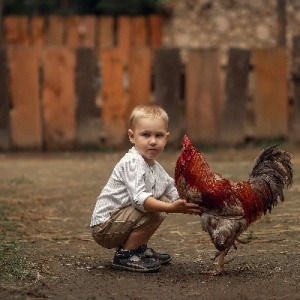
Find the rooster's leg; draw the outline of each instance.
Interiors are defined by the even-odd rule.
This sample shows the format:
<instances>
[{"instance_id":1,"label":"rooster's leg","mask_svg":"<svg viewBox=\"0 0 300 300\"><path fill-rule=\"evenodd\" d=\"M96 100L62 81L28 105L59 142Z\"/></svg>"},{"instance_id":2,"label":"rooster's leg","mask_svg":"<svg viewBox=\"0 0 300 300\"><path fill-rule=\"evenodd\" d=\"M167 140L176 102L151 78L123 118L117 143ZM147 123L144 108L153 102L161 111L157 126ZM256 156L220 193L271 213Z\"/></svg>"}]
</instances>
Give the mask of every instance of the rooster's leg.
<instances>
[{"instance_id":1,"label":"rooster's leg","mask_svg":"<svg viewBox=\"0 0 300 300\"><path fill-rule=\"evenodd\" d=\"M214 260L220 255L220 252L216 252L215 256L211 259Z\"/></svg>"},{"instance_id":2,"label":"rooster's leg","mask_svg":"<svg viewBox=\"0 0 300 300\"><path fill-rule=\"evenodd\" d=\"M225 251L220 251L218 266L217 270L216 271L216 275L220 275L224 273L225 271L224 267L225 261Z\"/></svg>"}]
</instances>

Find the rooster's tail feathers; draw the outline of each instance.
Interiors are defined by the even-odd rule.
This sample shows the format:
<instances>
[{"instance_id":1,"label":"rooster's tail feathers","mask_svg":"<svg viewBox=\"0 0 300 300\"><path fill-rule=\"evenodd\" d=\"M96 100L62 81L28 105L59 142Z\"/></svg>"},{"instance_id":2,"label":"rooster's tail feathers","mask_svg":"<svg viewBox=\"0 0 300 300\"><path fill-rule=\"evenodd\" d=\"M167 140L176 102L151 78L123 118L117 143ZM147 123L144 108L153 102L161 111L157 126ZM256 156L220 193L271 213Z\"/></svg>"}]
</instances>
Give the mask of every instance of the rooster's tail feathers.
<instances>
[{"instance_id":1,"label":"rooster's tail feathers","mask_svg":"<svg viewBox=\"0 0 300 300\"><path fill-rule=\"evenodd\" d=\"M265 206L265 213L267 210L271 211L272 206L276 205L278 198L282 201L284 201L283 189L289 187L293 182L293 172L291 160L291 153L280 149L276 146L272 146L262 152L256 160L255 164L249 178L250 183L254 188L260 186L259 181L263 181L267 186L272 196L271 199L268 197L263 201ZM260 191L257 192L262 195Z\"/></svg>"}]
</instances>

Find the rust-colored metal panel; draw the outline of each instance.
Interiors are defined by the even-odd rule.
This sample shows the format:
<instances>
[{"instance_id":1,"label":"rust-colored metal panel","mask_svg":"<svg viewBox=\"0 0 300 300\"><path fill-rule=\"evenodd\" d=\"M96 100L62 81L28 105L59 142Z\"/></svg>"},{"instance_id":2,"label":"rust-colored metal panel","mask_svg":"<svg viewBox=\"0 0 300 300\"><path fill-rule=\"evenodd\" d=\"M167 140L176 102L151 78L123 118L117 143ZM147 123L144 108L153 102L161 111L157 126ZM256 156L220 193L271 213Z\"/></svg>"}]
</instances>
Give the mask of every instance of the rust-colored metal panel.
<instances>
[{"instance_id":1,"label":"rust-colored metal panel","mask_svg":"<svg viewBox=\"0 0 300 300\"><path fill-rule=\"evenodd\" d=\"M100 17L98 20L98 45L99 49L108 49L113 47L114 45L114 18L110 17Z\"/></svg>"},{"instance_id":2,"label":"rust-colored metal panel","mask_svg":"<svg viewBox=\"0 0 300 300\"><path fill-rule=\"evenodd\" d=\"M148 38L148 34L147 21L146 17L142 16L138 16L136 17L132 17L131 22L131 45L134 46L144 46L148 44L150 42L146 39Z\"/></svg>"},{"instance_id":3,"label":"rust-colored metal panel","mask_svg":"<svg viewBox=\"0 0 300 300\"><path fill-rule=\"evenodd\" d=\"M44 56L44 70L43 93L43 105L44 127L45 143L46 149L52 150L59 149L70 149L74 148L76 127L75 120L75 56L74 51L67 48L54 47L46 49Z\"/></svg>"},{"instance_id":4,"label":"rust-colored metal panel","mask_svg":"<svg viewBox=\"0 0 300 300\"><path fill-rule=\"evenodd\" d=\"M1 77L0 84L0 149L4 150L8 150L11 146L10 133L10 114L9 91L8 78L9 74L7 56L7 52L4 47L0 47L0 79Z\"/></svg>"},{"instance_id":5,"label":"rust-colored metal panel","mask_svg":"<svg viewBox=\"0 0 300 300\"><path fill-rule=\"evenodd\" d=\"M132 110L136 105L145 104L150 102L151 88L151 51L149 47L135 47L131 48L130 53L128 73L129 75L129 101L127 110L126 119L128 119Z\"/></svg>"},{"instance_id":6,"label":"rust-colored metal panel","mask_svg":"<svg viewBox=\"0 0 300 300\"><path fill-rule=\"evenodd\" d=\"M131 37L131 21L130 17L129 17L123 16L125 17L119 17L117 20L117 29L118 27L117 34L117 45L120 50L120 53L122 57L125 64L128 63Z\"/></svg>"},{"instance_id":7,"label":"rust-colored metal panel","mask_svg":"<svg viewBox=\"0 0 300 300\"><path fill-rule=\"evenodd\" d=\"M283 48L266 48L262 49L253 49L253 59L254 69L253 73L254 83L254 95L253 99L255 126L254 138L265 138L270 138L287 137L288 133L288 61L287 50Z\"/></svg>"},{"instance_id":8,"label":"rust-colored metal panel","mask_svg":"<svg viewBox=\"0 0 300 300\"><path fill-rule=\"evenodd\" d=\"M95 47L95 43L96 19L94 16L72 16L67 18L66 25L66 45L72 47L91 47L89 48Z\"/></svg>"},{"instance_id":9,"label":"rust-colored metal panel","mask_svg":"<svg viewBox=\"0 0 300 300\"><path fill-rule=\"evenodd\" d=\"M43 17L33 17L31 20L30 40L30 45L41 48L44 47L45 43L45 18Z\"/></svg>"},{"instance_id":10,"label":"rust-colored metal panel","mask_svg":"<svg viewBox=\"0 0 300 300\"><path fill-rule=\"evenodd\" d=\"M189 51L186 72L186 102L185 113L186 131L191 140L195 143L198 144L214 145L218 143L220 120L220 115L223 107L222 92L221 71L219 57L219 51L216 49L194 49Z\"/></svg>"},{"instance_id":11,"label":"rust-colored metal panel","mask_svg":"<svg viewBox=\"0 0 300 300\"><path fill-rule=\"evenodd\" d=\"M233 146L241 144L245 141L246 133L245 126L248 83L250 64L250 51L246 49L231 48L228 52L228 60L226 76L225 93L225 99L224 108L221 119L220 134L220 144L224 145Z\"/></svg>"},{"instance_id":12,"label":"rust-colored metal panel","mask_svg":"<svg viewBox=\"0 0 300 300\"><path fill-rule=\"evenodd\" d=\"M100 51L100 56L102 63L102 88L101 92L102 106L102 119L104 126L105 133L104 140L107 146L116 147L122 147L124 143L126 134L127 124L127 120L125 120L126 107L125 104L123 82L123 63L122 58L118 49L109 49Z\"/></svg>"},{"instance_id":13,"label":"rust-colored metal panel","mask_svg":"<svg viewBox=\"0 0 300 300\"><path fill-rule=\"evenodd\" d=\"M3 25L4 33L4 42L8 45L17 45L28 46L29 44L28 22L28 17L26 16L8 16L4 18L4 27Z\"/></svg>"},{"instance_id":14,"label":"rust-colored metal panel","mask_svg":"<svg viewBox=\"0 0 300 300\"><path fill-rule=\"evenodd\" d=\"M165 109L169 116L169 130L171 134L169 140L169 145L178 145L182 137L183 131L183 106L180 98L181 80L181 69L182 69L179 48L158 48L155 54L154 63L154 73L155 101Z\"/></svg>"},{"instance_id":15,"label":"rust-colored metal panel","mask_svg":"<svg viewBox=\"0 0 300 300\"><path fill-rule=\"evenodd\" d=\"M46 32L46 45L49 46L63 46L65 43L65 19L62 17L53 15L49 17L47 21Z\"/></svg>"},{"instance_id":16,"label":"rust-colored metal panel","mask_svg":"<svg viewBox=\"0 0 300 300\"><path fill-rule=\"evenodd\" d=\"M10 73L12 108L10 117L12 134L12 139L13 147L24 149L41 149L42 143L42 130L40 105L39 84L39 70L41 53L37 48L17 47L10 47L8 51Z\"/></svg>"}]
</instances>

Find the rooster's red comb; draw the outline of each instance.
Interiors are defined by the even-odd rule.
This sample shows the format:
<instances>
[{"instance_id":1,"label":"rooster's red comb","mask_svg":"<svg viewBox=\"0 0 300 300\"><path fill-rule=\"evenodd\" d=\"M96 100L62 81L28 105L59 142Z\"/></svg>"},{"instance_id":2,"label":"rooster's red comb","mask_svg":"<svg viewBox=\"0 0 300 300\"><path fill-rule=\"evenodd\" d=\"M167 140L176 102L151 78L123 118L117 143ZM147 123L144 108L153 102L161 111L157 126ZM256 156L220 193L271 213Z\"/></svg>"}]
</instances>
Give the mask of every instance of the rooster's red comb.
<instances>
[{"instance_id":1,"label":"rooster's red comb","mask_svg":"<svg viewBox=\"0 0 300 300\"><path fill-rule=\"evenodd\" d=\"M187 148L191 147L192 145L191 141L190 140L187 136L186 134L183 138L182 145L182 147Z\"/></svg>"}]
</instances>

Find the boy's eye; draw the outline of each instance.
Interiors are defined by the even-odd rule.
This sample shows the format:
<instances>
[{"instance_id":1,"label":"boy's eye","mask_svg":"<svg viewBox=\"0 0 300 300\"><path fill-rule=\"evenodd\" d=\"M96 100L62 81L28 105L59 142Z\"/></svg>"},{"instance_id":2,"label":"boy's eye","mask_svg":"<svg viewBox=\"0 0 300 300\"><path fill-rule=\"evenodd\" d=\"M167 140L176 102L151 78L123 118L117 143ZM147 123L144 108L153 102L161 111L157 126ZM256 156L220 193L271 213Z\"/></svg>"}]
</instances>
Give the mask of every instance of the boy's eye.
<instances>
[{"instance_id":1,"label":"boy's eye","mask_svg":"<svg viewBox=\"0 0 300 300\"><path fill-rule=\"evenodd\" d=\"M151 136L150 135L149 133L142 133L142 136L147 137Z\"/></svg>"},{"instance_id":2,"label":"boy's eye","mask_svg":"<svg viewBox=\"0 0 300 300\"><path fill-rule=\"evenodd\" d=\"M162 135L164 134L160 133L155 136L158 138L160 138L164 136Z\"/></svg>"}]
</instances>

